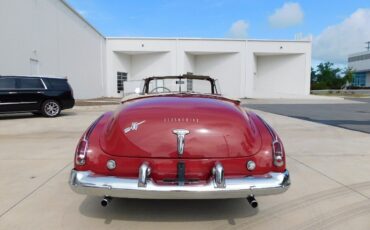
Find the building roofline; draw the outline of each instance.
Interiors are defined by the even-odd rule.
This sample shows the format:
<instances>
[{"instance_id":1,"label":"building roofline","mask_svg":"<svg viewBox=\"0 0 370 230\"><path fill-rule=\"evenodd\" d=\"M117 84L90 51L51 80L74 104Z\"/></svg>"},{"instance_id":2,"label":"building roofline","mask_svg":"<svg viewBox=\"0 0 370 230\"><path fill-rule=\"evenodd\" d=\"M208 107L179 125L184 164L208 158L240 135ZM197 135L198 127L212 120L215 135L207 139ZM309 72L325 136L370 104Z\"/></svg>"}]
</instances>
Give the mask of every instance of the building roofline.
<instances>
[{"instance_id":1,"label":"building roofline","mask_svg":"<svg viewBox=\"0 0 370 230\"><path fill-rule=\"evenodd\" d=\"M106 37L89 22L79 13L68 3L67 2L66 0L60 0L60 2L64 5L70 10L83 21L91 28L102 37L105 39Z\"/></svg>"},{"instance_id":2,"label":"building roofline","mask_svg":"<svg viewBox=\"0 0 370 230\"><path fill-rule=\"evenodd\" d=\"M370 73L370 69L362 69L360 70L354 69L354 72L357 73Z\"/></svg>"},{"instance_id":3,"label":"building roofline","mask_svg":"<svg viewBox=\"0 0 370 230\"><path fill-rule=\"evenodd\" d=\"M349 68L352 68L353 72L356 73L370 73L370 67L366 66L362 68L356 68L355 69L356 65L357 64L353 65L354 62L349 62L348 65Z\"/></svg>"},{"instance_id":4,"label":"building roofline","mask_svg":"<svg viewBox=\"0 0 370 230\"><path fill-rule=\"evenodd\" d=\"M139 40L137 39L144 40L199 40L220 41L226 41L247 42L294 42L311 43L310 39L305 40L283 39L247 39L229 38L207 38L185 37L135 37L113 36L106 36L104 35L77 11L66 1L68 0L60 0L60 2L64 5L83 21L92 29L102 37L105 39L110 40Z\"/></svg>"},{"instance_id":5,"label":"building roofline","mask_svg":"<svg viewBox=\"0 0 370 230\"><path fill-rule=\"evenodd\" d=\"M362 55L366 54L370 54L370 49L369 51L365 51L353 53L348 55L348 57L353 57Z\"/></svg>"},{"instance_id":6,"label":"building roofline","mask_svg":"<svg viewBox=\"0 0 370 230\"><path fill-rule=\"evenodd\" d=\"M306 43L310 43L313 41L306 39L308 40L299 40L289 39L291 40L287 39L247 39L247 41L252 42L297 42Z\"/></svg>"},{"instance_id":7,"label":"building roofline","mask_svg":"<svg viewBox=\"0 0 370 230\"><path fill-rule=\"evenodd\" d=\"M121 40L119 39L126 40L211 40L234 41L246 41L246 39L241 39L223 38L195 38L177 37L133 37L115 36L107 36L106 39L111 40Z\"/></svg>"},{"instance_id":8,"label":"building roofline","mask_svg":"<svg viewBox=\"0 0 370 230\"><path fill-rule=\"evenodd\" d=\"M114 36L107 36L106 39L109 40L200 40L221 41L227 41L248 42L296 42L311 43L311 41L309 40L296 40L280 39L282 40L276 39L242 39L222 38L201 38L181 37L134 37Z\"/></svg>"}]
</instances>

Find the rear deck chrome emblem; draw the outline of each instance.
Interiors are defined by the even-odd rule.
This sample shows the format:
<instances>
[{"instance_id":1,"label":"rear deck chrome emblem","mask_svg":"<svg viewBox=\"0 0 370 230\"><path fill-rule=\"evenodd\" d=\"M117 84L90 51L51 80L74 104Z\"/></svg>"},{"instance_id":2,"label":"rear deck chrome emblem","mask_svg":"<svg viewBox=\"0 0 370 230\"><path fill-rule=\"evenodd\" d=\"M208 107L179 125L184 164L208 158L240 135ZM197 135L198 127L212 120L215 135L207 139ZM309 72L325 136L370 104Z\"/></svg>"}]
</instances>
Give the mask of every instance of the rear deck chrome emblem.
<instances>
[{"instance_id":1,"label":"rear deck chrome emblem","mask_svg":"<svg viewBox=\"0 0 370 230\"><path fill-rule=\"evenodd\" d=\"M133 130L134 131L136 131L138 129L139 125L143 124L145 121L144 119L143 121L139 122L132 122L130 127L125 128L124 131L125 134Z\"/></svg>"},{"instance_id":2,"label":"rear deck chrome emblem","mask_svg":"<svg viewBox=\"0 0 370 230\"><path fill-rule=\"evenodd\" d=\"M182 155L184 151L185 139L185 135L189 134L191 132L185 129L175 129L174 131L173 129L173 133L177 135L177 149L178 153L180 156Z\"/></svg>"}]
</instances>

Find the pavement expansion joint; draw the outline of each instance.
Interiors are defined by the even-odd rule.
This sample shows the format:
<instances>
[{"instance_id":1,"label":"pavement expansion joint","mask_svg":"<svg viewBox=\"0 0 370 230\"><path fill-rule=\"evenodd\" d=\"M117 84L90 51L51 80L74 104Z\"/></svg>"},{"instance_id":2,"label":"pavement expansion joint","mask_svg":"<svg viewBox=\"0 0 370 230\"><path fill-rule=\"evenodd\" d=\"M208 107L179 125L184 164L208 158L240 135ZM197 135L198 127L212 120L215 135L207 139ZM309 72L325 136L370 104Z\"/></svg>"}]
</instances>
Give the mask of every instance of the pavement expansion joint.
<instances>
[{"instance_id":1,"label":"pavement expansion joint","mask_svg":"<svg viewBox=\"0 0 370 230\"><path fill-rule=\"evenodd\" d=\"M354 192L367 199L370 199L368 196L355 189L350 186L346 185L335 179L327 175L319 170L312 167L297 159L291 156L289 156L287 157L299 163L316 172L332 181Z\"/></svg>"},{"instance_id":2,"label":"pavement expansion joint","mask_svg":"<svg viewBox=\"0 0 370 230\"><path fill-rule=\"evenodd\" d=\"M25 196L17 202L2 213L0 214L0 218L7 214L9 212L33 194L48 183L50 181L63 171L65 169L70 166L73 162L70 162L64 166L54 174L38 186Z\"/></svg>"}]
</instances>

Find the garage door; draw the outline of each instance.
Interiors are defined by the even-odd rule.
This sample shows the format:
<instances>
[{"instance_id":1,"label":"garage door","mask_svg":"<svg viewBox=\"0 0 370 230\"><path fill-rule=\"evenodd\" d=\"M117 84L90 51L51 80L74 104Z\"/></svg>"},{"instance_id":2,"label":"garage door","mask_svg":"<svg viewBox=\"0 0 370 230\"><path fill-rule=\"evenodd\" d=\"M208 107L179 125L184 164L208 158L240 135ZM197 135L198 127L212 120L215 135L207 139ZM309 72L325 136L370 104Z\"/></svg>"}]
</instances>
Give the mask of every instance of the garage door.
<instances>
[{"instance_id":1,"label":"garage door","mask_svg":"<svg viewBox=\"0 0 370 230\"><path fill-rule=\"evenodd\" d=\"M256 56L256 73L254 77L254 93L255 97L270 98L296 96L301 96L305 95L305 54L270 55L262 55L264 54Z\"/></svg>"}]
</instances>

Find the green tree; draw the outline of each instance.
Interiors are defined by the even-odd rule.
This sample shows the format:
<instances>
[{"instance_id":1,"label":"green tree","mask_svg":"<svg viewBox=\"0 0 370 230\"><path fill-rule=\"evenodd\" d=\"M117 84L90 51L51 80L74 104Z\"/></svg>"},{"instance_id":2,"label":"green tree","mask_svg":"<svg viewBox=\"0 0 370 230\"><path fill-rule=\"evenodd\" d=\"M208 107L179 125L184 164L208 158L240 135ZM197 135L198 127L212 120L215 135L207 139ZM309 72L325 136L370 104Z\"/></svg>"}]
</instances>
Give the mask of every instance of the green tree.
<instances>
[{"instance_id":1,"label":"green tree","mask_svg":"<svg viewBox=\"0 0 370 230\"><path fill-rule=\"evenodd\" d=\"M317 81L317 77L315 69L312 67L311 68L311 84Z\"/></svg>"},{"instance_id":2,"label":"green tree","mask_svg":"<svg viewBox=\"0 0 370 230\"><path fill-rule=\"evenodd\" d=\"M316 70L315 70L311 68L311 89L340 89L345 85L347 81L351 82L352 74L351 70L347 70L346 68L345 72L344 72L339 68L335 67L333 63L327 62L323 63L319 63L321 64L317 65ZM344 76L343 78L340 73L344 73Z\"/></svg>"},{"instance_id":3,"label":"green tree","mask_svg":"<svg viewBox=\"0 0 370 230\"><path fill-rule=\"evenodd\" d=\"M348 67L344 69L343 72L344 75L343 78L345 81L346 84L348 82L350 84L352 83L354 75L354 72L352 68L350 67Z\"/></svg>"}]
</instances>

